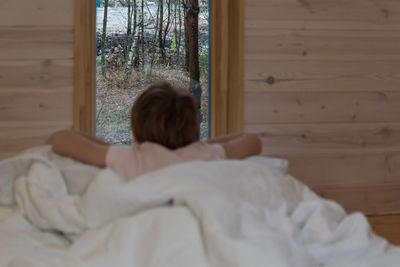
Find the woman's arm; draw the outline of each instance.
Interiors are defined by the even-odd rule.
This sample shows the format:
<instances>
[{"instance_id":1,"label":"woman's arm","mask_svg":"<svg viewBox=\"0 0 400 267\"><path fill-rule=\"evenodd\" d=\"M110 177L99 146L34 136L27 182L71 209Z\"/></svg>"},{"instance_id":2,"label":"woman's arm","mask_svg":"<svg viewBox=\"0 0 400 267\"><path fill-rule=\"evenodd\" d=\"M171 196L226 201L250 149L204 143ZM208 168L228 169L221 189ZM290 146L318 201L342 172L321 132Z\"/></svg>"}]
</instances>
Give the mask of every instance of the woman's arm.
<instances>
[{"instance_id":1,"label":"woman's arm","mask_svg":"<svg viewBox=\"0 0 400 267\"><path fill-rule=\"evenodd\" d=\"M242 159L251 156L256 155L261 153L262 147L261 141L256 135L252 134L236 134L233 138L228 137L227 141L223 142L216 142L221 144L225 151L226 158L231 159Z\"/></svg>"},{"instance_id":2,"label":"woman's arm","mask_svg":"<svg viewBox=\"0 0 400 267\"><path fill-rule=\"evenodd\" d=\"M207 140L205 142L209 144L213 144L217 143L219 144L226 143L235 139L239 137L245 135L242 133L233 133L228 135L215 137Z\"/></svg>"},{"instance_id":3,"label":"woman's arm","mask_svg":"<svg viewBox=\"0 0 400 267\"><path fill-rule=\"evenodd\" d=\"M95 143L103 145L110 145L110 144L99 138L91 136L87 134L79 132L78 134Z\"/></svg>"},{"instance_id":4,"label":"woman's arm","mask_svg":"<svg viewBox=\"0 0 400 267\"><path fill-rule=\"evenodd\" d=\"M71 131L64 131L56 134L55 135L52 142L53 146L53 151L58 154L64 156L69 157L87 164L95 165L101 167L105 167L105 162L109 144L101 140L94 137L90 136L84 134Z\"/></svg>"}]
</instances>

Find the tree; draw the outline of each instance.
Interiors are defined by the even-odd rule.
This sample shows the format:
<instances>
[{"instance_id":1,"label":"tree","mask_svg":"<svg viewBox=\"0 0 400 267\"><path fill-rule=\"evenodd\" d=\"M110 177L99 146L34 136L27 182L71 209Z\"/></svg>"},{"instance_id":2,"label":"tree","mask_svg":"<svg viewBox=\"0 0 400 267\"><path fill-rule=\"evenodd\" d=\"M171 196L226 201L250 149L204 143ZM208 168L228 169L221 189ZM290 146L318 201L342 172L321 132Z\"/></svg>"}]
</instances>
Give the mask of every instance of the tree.
<instances>
[{"instance_id":1,"label":"tree","mask_svg":"<svg viewBox=\"0 0 400 267\"><path fill-rule=\"evenodd\" d=\"M190 55L188 40L189 40L188 31L187 18L188 14L188 7L187 2L191 2L187 0L182 0L183 9L184 17L184 35L185 53L185 61L184 63L185 69L188 73L189 71L189 53Z\"/></svg>"},{"instance_id":2,"label":"tree","mask_svg":"<svg viewBox=\"0 0 400 267\"><path fill-rule=\"evenodd\" d=\"M176 50L174 51L178 51L177 48L178 42L177 37L178 39L178 25L177 10L178 10L177 6L177 2L178 1L174 0L173 5L173 11L174 15L173 19L174 31L173 41L174 47L172 48ZM177 62L179 62L179 57L177 52Z\"/></svg>"},{"instance_id":3,"label":"tree","mask_svg":"<svg viewBox=\"0 0 400 267\"><path fill-rule=\"evenodd\" d=\"M179 28L177 40L177 57L179 63L180 57L180 52L182 36L182 13L180 0L176 0L178 1L177 6L178 4L178 10Z\"/></svg>"},{"instance_id":4,"label":"tree","mask_svg":"<svg viewBox=\"0 0 400 267\"><path fill-rule=\"evenodd\" d=\"M135 61L135 54L137 43L137 27L138 23L137 22L138 18L137 13L137 0L133 0L133 25L131 37L132 42L131 43L128 50L128 56L126 64L125 73L125 81L127 81L131 75L133 66L133 64Z\"/></svg>"},{"instance_id":5,"label":"tree","mask_svg":"<svg viewBox=\"0 0 400 267\"><path fill-rule=\"evenodd\" d=\"M140 48L139 50L140 42L140 37L139 33L141 28L142 28L141 26L143 23L143 19L142 12L138 10L138 6L136 6L136 0L135 1L135 15L137 18L136 26L135 30L137 31L136 36L135 49L134 64L134 68L137 70L139 68L140 60Z\"/></svg>"},{"instance_id":6,"label":"tree","mask_svg":"<svg viewBox=\"0 0 400 267\"><path fill-rule=\"evenodd\" d=\"M200 81L199 55L199 46L198 42L199 28L198 22L199 10L199 5L198 0L185 0L184 6L186 11L185 22L186 26L187 48L189 68L190 83L189 88L190 92L194 95L198 109L199 119L199 123L201 122L202 118L200 110L201 106L201 97L202 91Z\"/></svg>"},{"instance_id":7,"label":"tree","mask_svg":"<svg viewBox=\"0 0 400 267\"><path fill-rule=\"evenodd\" d=\"M171 0L166 0L167 4L167 21L166 26L164 31L163 44L163 49L162 58L165 63L166 57L165 50L166 40L168 33L170 29L171 15Z\"/></svg>"},{"instance_id":8,"label":"tree","mask_svg":"<svg viewBox=\"0 0 400 267\"><path fill-rule=\"evenodd\" d=\"M142 57L142 70L144 69L145 61L145 51L144 46L145 42L144 31L144 19L145 21L144 12L144 0L141 0L141 38L140 38L141 40L140 45L141 43Z\"/></svg>"},{"instance_id":9,"label":"tree","mask_svg":"<svg viewBox=\"0 0 400 267\"><path fill-rule=\"evenodd\" d=\"M128 13L127 29L126 38L126 43L124 47L125 57L125 61L129 60L128 59L129 52L132 44L132 38L131 34L132 28L132 5L131 0L127 0L126 4L128 7L127 11ZM125 4L121 1L119 2L123 5Z\"/></svg>"},{"instance_id":10,"label":"tree","mask_svg":"<svg viewBox=\"0 0 400 267\"><path fill-rule=\"evenodd\" d=\"M102 35L101 54L101 64L102 74L104 77L105 73L105 68L106 64L105 57L106 39L107 23L107 17L109 1L108 0L104 0L104 8L103 27Z\"/></svg>"},{"instance_id":11,"label":"tree","mask_svg":"<svg viewBox=\"0 0 400 267\"><path fill-rule=\"evenodd\" d=\"M154 65L157 46L157 38L160 15L159 8L160 10L160 6L158 3L157 7L155 24L153 41L152 45L149 50L150 55L151 53L150 65L149 69L146 72L146 79L149 80L151 79L152 75L153 67Z\"/></svg>"},{"instance_id":12,"label":"tree","mask_svg":"<svg viewBox=\"0 0 400 267\"><path fill-rule=\"evenodd\" d=\"M165 59L165 48L163 35L164 23L164 0L159 0L158 5L159 3L159 26L158 28L159 32L158 39L159 43L159 47L161 54L161 58L164 59Z\"/></svg>"}]
</instances>

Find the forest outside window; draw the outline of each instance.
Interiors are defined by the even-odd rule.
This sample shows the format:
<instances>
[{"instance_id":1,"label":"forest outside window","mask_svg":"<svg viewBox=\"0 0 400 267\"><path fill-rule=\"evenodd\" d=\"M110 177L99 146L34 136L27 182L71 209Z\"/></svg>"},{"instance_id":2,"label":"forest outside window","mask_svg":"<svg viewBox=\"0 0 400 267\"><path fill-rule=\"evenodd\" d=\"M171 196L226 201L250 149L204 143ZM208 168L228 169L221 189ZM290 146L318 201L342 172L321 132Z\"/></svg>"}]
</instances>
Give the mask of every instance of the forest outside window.
<instances>
[{"instance_id":1,"label":"forest outside window","mask_svg":"<svg viewBox=\"0 0 400 267\"><path fill-rule=\"evenodd\" d=\"M176 86L188 89L196 99L198 104L201 138L207 138L209 134L208 124L209 74L209 0L97 0L96 19L96 135L103 138L112 143L130 143L132 139L130 125L130 109L137 96L151 84L159 80L166 80Z\"/></svg>"},{"instance_id":2,"label":"forest outside window","mask_svg":"<svg viewBox=\"0 0 400 267\"><path fill-rule=\"evenodd\" d=\"M207 135L204 126L211 126L207 129L212 137L243 130L243 55L244 25L244 0L227 0L209 1L209 15L201 15L206 6L205 1L199 0L199 64L199 70L192 81L200 80L202 91L202 98L208 103L209 109L204 105L207 116L203 114L202 121L207 120L203 125L203 137ZM107 113L105 107L101 107L101 94L97 91L97 110L96 106L96 72L102 74L101 65L102 56L101 45L103 22L99 14L104 14L104 8L99 12L98 23L96 23L96 14L97 6L101 7L105 4L104 0L74 0L74 100L73 115L73 129L95 136L96 121L101 124L101 112L112 118L128 118L122 111L126 112L130 110L116 106ZM132 85L145 87L144 81L149 81L148 77L169 79L172 72L164 72L164 76L160 77L154 75L160 73L155 63L156 59L160 60L160 52L154 56L154 62L149 61L149 56L144 62L139 53L138 60L130 60L134 68L137 61L142 74L137 76L138 71L132 71L132 78L138 76L142 78L135 81ZM112 86L115 90L103 91L108 94L112 92L120 97L129 98L129 90L124 90L126 74L122 70L116 82L111 82L108 76L118 76L115 71L108 73L106 64L104 83ZM181 59L180 68L187 62L184 56L184 40L177 44L178 38L168 38L164 41L166 52L166 62L170 60L168 51L179 53ZM117 46L113 49L104 49L104 62L111 61L110 66L122 65L128 54L121 58L121 48ZM141 31L141 27L137 21L142 16L141 8L142 0L136 0L136 6L140 11L136 11L136 20L131 21L131 35L136 22L136 39L144 35L143 41L149 40L145 30ZM161 3L157 0L144 0L143 18L146 16L147 5L153 5L153 26L158 25L157 20L160 10L156 11L154 16L154 9ZM125 19L123 32L128 33L128 11L131 17L135 17L135 12L132 8L120 14L120 19ZM182 75L177 78L178 82L185 83L187 89L190 85L190 73L186 66L186 76ZM168 2L163 0L163 15L165 24L175 11L171 11L168 17ZM181 15L180 37L184 39L184 16ZM171 0L170 5L177 8L176 12L183 11L182 5L172 5L180 1ZM146 42L143 50L148 51L157 47L157 43L151 45ZM204 24L209 19L210 30L208 34L203 34ZM130 142L126 134L122 136L117 142ZM160 35L158 26L157 30L153 29L153 39ZM140 90L132 90L131 95L133 101ZM208 42L204 39L210 35L210 50L205 49ZM114 126L122 133L125 126L122 124ZM111 0L109 0L107 12L111 12ZM116 50L119 56L113 55L107 52ZM111 41L107 36L107 31L104 45L108 45L107 40ZM165 64L167 70L171 69L172 64ZM179 16L173 19L174 23L179 20ZM208 59L211 67L207 69L203 66L208 66ZM173 30L173 36L180 35ZM203 78L210 78L208 84ZM106 29L112 26L107 22ZM96 44L97 37L101 41ZM109 97L109 102L114 103ZM124 94L116 94L117 91ZM191 9L196 12L197 8Z\"/></svg>"}]
</instances>

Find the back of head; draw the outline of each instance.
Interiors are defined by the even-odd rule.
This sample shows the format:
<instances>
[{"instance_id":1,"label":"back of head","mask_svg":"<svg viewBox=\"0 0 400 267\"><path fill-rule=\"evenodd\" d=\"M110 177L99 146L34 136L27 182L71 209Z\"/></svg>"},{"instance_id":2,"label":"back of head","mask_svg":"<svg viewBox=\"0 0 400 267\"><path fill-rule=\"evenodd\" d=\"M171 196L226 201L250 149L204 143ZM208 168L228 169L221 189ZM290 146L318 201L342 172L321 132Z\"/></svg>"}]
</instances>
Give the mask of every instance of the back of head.
<instances>
[{"instance_id":1,"label":"back of head","mask_svg":"<svg viewBox=\"0 0 400 267\"><path fill-rule=\"evenodd\" d=\"M136 139L139 143L146 142L154 142L162 145L170 149L175 149L199 140L199 131L197 119L197 112L194 99L189 93L184 90L172 87L168 82L161 82L151 86L138 97L133 106L131 114L131 122L132 130Z\"/></svg>"}]
</instances>

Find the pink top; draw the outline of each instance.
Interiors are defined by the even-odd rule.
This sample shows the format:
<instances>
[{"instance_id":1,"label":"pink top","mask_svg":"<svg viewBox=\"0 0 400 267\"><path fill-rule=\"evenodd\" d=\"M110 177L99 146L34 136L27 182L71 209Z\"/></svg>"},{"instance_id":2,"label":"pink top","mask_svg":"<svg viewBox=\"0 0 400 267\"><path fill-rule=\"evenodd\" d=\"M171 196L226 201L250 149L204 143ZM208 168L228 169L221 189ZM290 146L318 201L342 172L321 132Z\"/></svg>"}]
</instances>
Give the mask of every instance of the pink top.
<instances>
[{"instance_id":1,"label":"pink top","mask_svg":"<svg viewBox=\"0 0 400 267\"><path fill-rule=\"evenodd\" d=\"M126 181L132 180L134 178L146 173L160 169L167 166L193 160L206 160L204 161L216 160L225 158L225 152L222 146L218 144L208 144L204 142L196 142L181 148L175 150L171 150L157 143L145 142L140 144L135 143L130 146L112 145L108 150L106 157L106 166L110 168Z\"/></svg>"}]
</instances>

